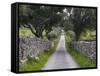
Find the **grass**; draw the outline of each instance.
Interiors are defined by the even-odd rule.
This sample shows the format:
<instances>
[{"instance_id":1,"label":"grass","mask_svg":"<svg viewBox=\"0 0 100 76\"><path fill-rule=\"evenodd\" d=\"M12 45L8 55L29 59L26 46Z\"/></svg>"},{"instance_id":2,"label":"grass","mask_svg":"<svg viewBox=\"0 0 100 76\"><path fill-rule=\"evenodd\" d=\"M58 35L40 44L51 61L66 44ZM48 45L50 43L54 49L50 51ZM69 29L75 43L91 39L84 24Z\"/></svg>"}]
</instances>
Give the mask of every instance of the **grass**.
<instances>
[{"instance_id":1,"label":"grass","mask_svg":"<svg viewBox=\"0 0 100 76\"><path fill-rule=\"evenodd\" d=\"M81 33L79 41L80 40L95 40L96 38L96 31L94 30L85 30L85 31Z\"/></svg>"},{"instance_id":2,"label":"grass","mask_svg":"<svg viewBox=\"0 0 100 76\"><path fill-rule=\"evenodd\" d=\"M22 36L33 36L34 38L34 34L31 32L30 28L21 27L20 29L19 27L19 35ZM45 29L42 33L42 36L45 37L46 35Z\"/></svg>"},{"instance_id":3,"label":"grass","mask_svg":"<svg viewBox=\"0 0 100 76\"><path fill-rule=\"evenodd\" d=\"M24 36L34 36L34 35L29 28L22 27L20 28L19 29L19 35Z\"/></svg>"},{"instance_id":4,"label":"grass","mask_svg":"<svg viewBox=\"0 0 100 76\"><path fill-rule=\"evenodd\" d=\"M96 67L96 64L91 63L91 61L89 59L79 52L74 50L70 47L67 45L66 44L66 48L67 48L69 53L71 54L73 58L80 66L80 68L85 68L92 67Z\"/></svg>"},{"instance_id":5,"label":"grass","mask_svg":"<svg viewBox=\"0 0 100 76\"><path fill-rule=\"evenodd\" d=\"M39 56L39 60L36 60L32 58L28 58L28 61L20 66L19 71L37 71L41 70L48 60L48 59L54 52L56 48L59 41L58 40L60 39L58 39L55 41L54 42L55 45L47 51L42 52Z\"/></svg>"},{"instance_id":6,"label":"grass","mask_svg":"<svg viewBox=\"0 0 100 76\"><path fill-rule=\"evenodd\" d=\"M71 48L72 44L71 46L72 39L71 39L69 34L66 34L65 37L66 42L64 43L66 43L66 47L68 51L76 62L80 65L80 68L85 68L92 67L96 67L96 64L94 64L85 56L81 53L77 51L73 50L72 46ZM93 35L95 35L95 32L91 32ZM85 37L86 37L86 36L85 35ZM90 37L90 36L89 35L89 37ZM87 37L87 39L88 39L88 38ZM90 33L90 32L89 32L89 33Z\"/></svg>"}]
</instances>

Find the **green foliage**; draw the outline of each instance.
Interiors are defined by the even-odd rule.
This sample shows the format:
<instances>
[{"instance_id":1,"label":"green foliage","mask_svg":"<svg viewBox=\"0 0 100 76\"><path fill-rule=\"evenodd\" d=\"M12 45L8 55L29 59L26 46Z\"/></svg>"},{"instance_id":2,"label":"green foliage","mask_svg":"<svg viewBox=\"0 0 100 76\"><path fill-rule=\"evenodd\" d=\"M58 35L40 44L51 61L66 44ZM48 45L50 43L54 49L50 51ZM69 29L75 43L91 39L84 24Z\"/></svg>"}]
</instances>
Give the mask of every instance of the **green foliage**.
<instances>
[{"instance_id":1,"label":"green foliage","mask_svg":"<svg viewBox=\"0 0 100 76\"><path fill-rule=\"evenodd\" d=\"M56 6L52 8L51 6L44 6L38 5L40 6L30 5L20 5L19 8L19 22L20 26L24 26L25 27L30 28L33 34L38 37L42 37L42 33L45 29L46 31L46 33L51 31L52 26L58 25L56 24L61 20L61 16L58 14L57 13L62 11L63 9L63 7L56 7Z\"/></svg>"},{"instance_id":2,"label":"green foliage","mask_svg":"<svg viewBox=\"0 0 100 76\"><path fill-rule=\"evenodd\" d=\"M60 36L61 32L61 28L59 27L53 27L51 32L49 33L48 33L47 37L49 40L53 40L58 37Z\"/></svg>"},{"instance_id":3,"label":"green foliage","mask_svg":"<svg viewBox=\"0 0 100 76\"><path fill-rule=\"evenodd\" d=\"M96 31L94 30L89 30L87 29L81 33L79 41L80 40L95 40L96 38Z\"/></svg>"},{"instance_id":4,"label":"green foliage","mask_svg":"<svg viewBox=\"0 0 100 76\"><path fill-rule=\"evenodd\" d=\"M66 32L66 37L70 37L70 40L67 41L71 41L75 40L75 35L74 31L69 30L69 31Z\"/></svg>"},{"instance_id":5,"label":"green foliage","mask_svg":"<svg viewBox=\"0 0 100 76\"><path fill-rule=\"evenodd\" d=\"M75 33L73 31L69 30L70 31L67 31L65 35L66 41L70 47L72 47L72 43L75 39Z\"/></svg>"},{"instance_id":6,"label":"green foliage","mask_svg":"<svg viewBox=\"0 0 100 76\"><path fill-rule=\"evenodd\" d=\"M93 29L96 29L96 9L84 8L73 8L73 14L70 16L73 24L73 26L74 24L73 29L76 35L76 40L79 40L80 35L82 32L82 30L83 32L85 28L91 29L95 28Z\"/></svg>"},{"instance_id":7,"label":"green foliage","mask_svg":"<svg viewBox=\"0 0 100 76\"><path fill-rule=\"evenodd\" d=\"M56 48L59 41L58 42L59 39L55 40L54 43L55 45L51 48L47 50L49 51L46 51L42 52L39 56L39 60L37 60L33 58L28 57L28 61L20 66L19 71L38 71L42 69L48 60L49 57L54 53Z\"/></svg>"},{"instance_id":8,"label":"green foliage","mask_svg":"<svg viewBox=\"0 0 100 76\"><path fill-rule=\"evenodd\" d=\"M57 36L55 33L54 33L52 32L48 34L47 37L49 40L53 40L58 37Z\"/></svg>"}]
</instances>

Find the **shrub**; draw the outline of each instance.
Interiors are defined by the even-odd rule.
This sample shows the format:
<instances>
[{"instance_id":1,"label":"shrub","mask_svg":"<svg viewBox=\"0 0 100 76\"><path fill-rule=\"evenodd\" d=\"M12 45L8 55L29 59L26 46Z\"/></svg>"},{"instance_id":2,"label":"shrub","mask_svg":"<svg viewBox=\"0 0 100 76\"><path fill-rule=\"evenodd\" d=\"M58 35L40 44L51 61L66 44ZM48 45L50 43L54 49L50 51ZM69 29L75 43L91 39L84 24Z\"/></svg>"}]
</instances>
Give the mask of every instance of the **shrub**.
<instances>
[{"instance_id":1,"label":"shrub","mask_svg":"<svg viewBox=\"0 0 100 76\"><path fill-rule=\"evenodd\" d=\"M57 36L54 32L50 32L47 36L47 37L49 40L53 40L53 39L57 38Z\"/></svg>"}]
</instances>

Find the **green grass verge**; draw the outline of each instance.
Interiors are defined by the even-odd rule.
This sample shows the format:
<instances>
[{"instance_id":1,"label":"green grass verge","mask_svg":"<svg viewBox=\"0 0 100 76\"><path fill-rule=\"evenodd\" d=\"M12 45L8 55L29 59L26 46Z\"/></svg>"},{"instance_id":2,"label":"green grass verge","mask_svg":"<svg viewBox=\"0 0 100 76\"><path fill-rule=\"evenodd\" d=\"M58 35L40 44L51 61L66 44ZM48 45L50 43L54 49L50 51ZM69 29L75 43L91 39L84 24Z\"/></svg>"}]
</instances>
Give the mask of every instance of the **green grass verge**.
<instances>
[{"instance_id":1,"label":"green grass verge","mask_svg":"<svg viewBox=\"0 0 100 76\"><path fill-rule=\"evenodd\" d=\"M77 51L73 50L73 48L72 48L70 43L72 42L69 42L68 36L69 38L68 34L65 38L66 40L65 44L66 42L66 47L68 51L72 56L75 61L80 65L80 68L92 67L96 67L96 64L91 63L91 61L85 56L81 53Z\"/></svg>"},{"instance_id":2,"label":"green grass verge","mask_svg":"<svg viewBox=\"0 0 100 76\"><path fill-rule=\"evenodd\" d=\"M66 47L69 53L70 53L73 58L74 60L75 58L75 60L80 66L80 68L85 68L92 67L96 67L96 64L91 63L91 61L89 59L79 52L72 49L73 48L68 47L68 45L66 45Z\"/></svg>"},{"instance_id":3,"label":"green grass verge","mask_svg":"<svg viewBox=\"0 0 100 76\"><path fill-rule=\"evenodd\" d=\"M22 36L27 36L25 37L29 36L33 36L34 38L34 34L31 32L30 28L21 27L20 29L19 27L19 35ZM46 36L46 34L45 29L42 33L43 38L47 37Z\"/></svg>"},{"instance_id":4,"label":"green grass verge","mask_svg":"<svg viewBox=\"0 0 100 76\"><path fill-rule=\"evenodd\" d=\"M54 43L55 45L47 51L43 52L39 55L39 60L31 59L33 58L28 58L28 61L20 66L19 69L19 71L37 71L41 70L48 60L49 57L54 53L56 48L59 41L58 42L59 39L55 40Z\"/></svg>"},{"instance_id":5,"label":"green grass verge","mask_svg":"<svg viewBox=\"0 0 100 76\"><path fill-rule=\"evenodd\" d=\"M81 33L79 41L80 40L96 40L96 30L85 30L85 31Z\"/></svg>"},{"instance_id":6,"label":"green grass verge","mask_svg":"<svg viewBox=\"0 0 100 76\"><path fill-rule=\"evenodd\" d=\"M34 36L34 35L29 28L22 27L20 28L19 29L19 35L24 36Z\"/></svg>"}]
</instances>

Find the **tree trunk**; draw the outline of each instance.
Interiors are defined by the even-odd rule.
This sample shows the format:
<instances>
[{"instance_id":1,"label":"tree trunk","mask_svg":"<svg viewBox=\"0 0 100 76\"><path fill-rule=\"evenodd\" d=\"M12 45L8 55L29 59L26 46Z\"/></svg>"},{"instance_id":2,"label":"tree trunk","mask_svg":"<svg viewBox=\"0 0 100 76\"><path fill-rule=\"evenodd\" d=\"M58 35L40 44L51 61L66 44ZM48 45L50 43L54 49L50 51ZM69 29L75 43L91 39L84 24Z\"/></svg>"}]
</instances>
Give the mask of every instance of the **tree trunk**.
<instances>
[{"instance_id":1,"label":"tree trunk","mask_svg":"<svg viewBox=\"0 0 100 76\"><path fill-rule=\"evenodd\" d=\"M75 38L77 42L79 40L81 32L81 31L80 27L79 30L76 30L74 31L76 36L75 37L77 38Z\"/></svg>"},{"instance_id":2,"label":"tree trunk","mask_svg":"<svg viewBox=\"0 0 100 76\"><path fill-rule=\"evenodd\" d=\"M45 26L44 23L50 20L51 18L52 17L48 17L48 18L43 21L43 22L38 25L37 25L35 30L37 31L35 32L33 27L29 22L28 24L31 31L36 37L43 37L42 34L43 31Z\"/></svg>"},{"instance_id":3,"label":"tree trunk","mask_svg":"<svg viewBox=\"0 0 100 76\"><path fill-rule=\"evenodd\" d=\"M28 24L31 31L36 37L40 37L39 36L36 31L35 33L34 30L34 29L32 25L30 24Z\"/></svg>"}]
</instances>

